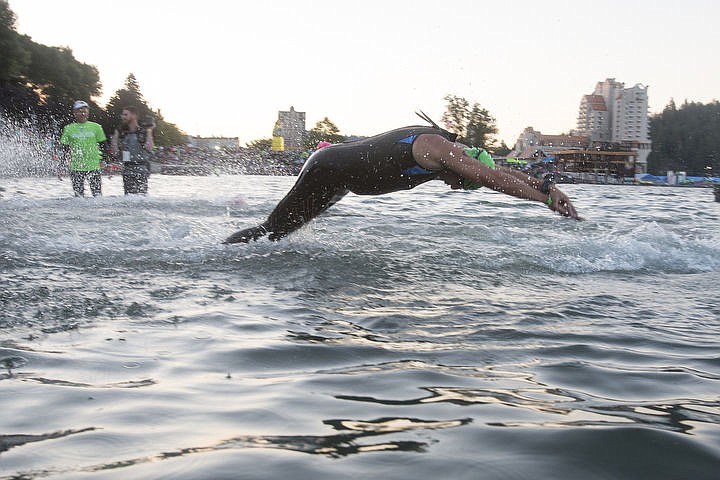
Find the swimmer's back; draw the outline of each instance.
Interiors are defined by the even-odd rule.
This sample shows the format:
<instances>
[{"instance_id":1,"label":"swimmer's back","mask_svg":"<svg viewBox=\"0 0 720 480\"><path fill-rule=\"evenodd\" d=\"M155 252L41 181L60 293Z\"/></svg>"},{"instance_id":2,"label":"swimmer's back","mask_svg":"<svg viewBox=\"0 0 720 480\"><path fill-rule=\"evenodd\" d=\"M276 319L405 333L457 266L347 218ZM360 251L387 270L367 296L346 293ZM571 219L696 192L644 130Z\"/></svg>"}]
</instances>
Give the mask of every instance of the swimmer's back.
<instances>
[{"instance_id":1,"label":"swimmer's back","mask_svg":"<svg viewBox=\"0 0 720 480\"><path fill-rule=\"evenodd\" d=\"M434 127L418 126L411 126L397 129L371 137L326 147L314 153L308 160L301 175L311 172L332 181L341 183L347 189L358 195L374 195L412 188L435 178L439 172L418 171L418 173L411 173L414 167L419 167L412 156L412 144L417 136L423 134L437 134L454 141L455 136L449 132Z\"/></svg>"}]
</instances>

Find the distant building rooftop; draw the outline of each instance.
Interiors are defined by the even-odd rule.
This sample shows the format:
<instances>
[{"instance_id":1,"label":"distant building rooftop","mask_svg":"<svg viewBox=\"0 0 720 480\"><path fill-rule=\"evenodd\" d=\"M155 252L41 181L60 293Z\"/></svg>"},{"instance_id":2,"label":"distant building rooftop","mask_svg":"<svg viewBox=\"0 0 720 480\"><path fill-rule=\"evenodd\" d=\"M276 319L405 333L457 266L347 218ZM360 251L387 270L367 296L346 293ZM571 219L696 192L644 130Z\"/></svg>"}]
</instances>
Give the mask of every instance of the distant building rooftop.
<instances>
[{"instance_id":1,"label":"distant building rooftop","mask_svg":"<svg viewBox=\"0 0 720 480\"><path fill-rule=\"evenodd\" d=\"M607 111L607 106L604 98L600 95L590 94L592 95L584 95L585 100L590 106L593 110L598 111Z\"/></svg>"}]
</instances>

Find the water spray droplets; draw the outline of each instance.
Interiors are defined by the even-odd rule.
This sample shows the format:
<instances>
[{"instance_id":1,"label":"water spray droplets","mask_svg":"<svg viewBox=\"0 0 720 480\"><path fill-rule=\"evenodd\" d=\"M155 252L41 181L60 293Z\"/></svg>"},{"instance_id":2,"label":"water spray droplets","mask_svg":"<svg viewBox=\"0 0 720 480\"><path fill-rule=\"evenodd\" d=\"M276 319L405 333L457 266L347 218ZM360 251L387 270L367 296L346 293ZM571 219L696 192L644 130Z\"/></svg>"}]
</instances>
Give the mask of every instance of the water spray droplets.
<instances>
[{"instance_id":1,"label":"water spray droplets","mask_svg":"<svg viewBox=\"0 0 720 480\"><path fill-rule=\"evenodd\" d=\"M57 169L59 152L57 142L58 136L45 132L40 128L32 124L29 120L24 122L11 120L0 114L0 176L9 177L25 177L29 176L38 177L54 175Z\"/></svg>"}]
</instances>

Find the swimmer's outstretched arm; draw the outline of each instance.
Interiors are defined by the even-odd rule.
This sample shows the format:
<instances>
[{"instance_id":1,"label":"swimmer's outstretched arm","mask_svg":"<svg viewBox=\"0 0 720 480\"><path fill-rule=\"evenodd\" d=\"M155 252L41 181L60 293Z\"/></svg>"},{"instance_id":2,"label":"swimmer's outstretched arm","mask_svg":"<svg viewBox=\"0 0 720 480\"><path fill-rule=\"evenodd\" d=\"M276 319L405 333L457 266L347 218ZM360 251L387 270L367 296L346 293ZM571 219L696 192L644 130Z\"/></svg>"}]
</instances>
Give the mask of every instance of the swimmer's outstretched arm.
<instances>
[{"instance_id":1,"label":"swimmer's outstretched arm","mask_svg":"<svg viewBox=\"0 0 720 480\"><path fill-rule=\"evenodd\" d=\"M453 143L438 135L430 134L423 134L418 137L413 144L413 156L416 162L425 168L431 169L446 168L467 179L481 184L497 191L523 199L537 201L548 205L550 209L570 218L580 219L574 207L567 196L554 185L550 187L549 194L541 192L537 182L521 178L502 169L491 169L480 162L466 155L462 145Z\"/></svg>"},{"instance_id":2,"label":"swimmer's outstretched arm","mask_svg":"<svg viewBox=\"0 0 720 480\"><path fill-rule=\"evenodd\" d=\"M519 171L515 169L501 166L496 166L495 169L510 175L526 183L535 189L542 192L541 188L544 182L545 181L532 176L531 176L524 172ZM564 192L560 191L554 183L551 183L548 187L548 191L552 199L560 204L568 204L572 206L569 198ZM566 215L579 220L583 219L578 216ZM553 211L558 211L558 208L552 208L551 204L550 206ZM555 197L551 196L556 193Z\"/></svg>"}]
</instances>

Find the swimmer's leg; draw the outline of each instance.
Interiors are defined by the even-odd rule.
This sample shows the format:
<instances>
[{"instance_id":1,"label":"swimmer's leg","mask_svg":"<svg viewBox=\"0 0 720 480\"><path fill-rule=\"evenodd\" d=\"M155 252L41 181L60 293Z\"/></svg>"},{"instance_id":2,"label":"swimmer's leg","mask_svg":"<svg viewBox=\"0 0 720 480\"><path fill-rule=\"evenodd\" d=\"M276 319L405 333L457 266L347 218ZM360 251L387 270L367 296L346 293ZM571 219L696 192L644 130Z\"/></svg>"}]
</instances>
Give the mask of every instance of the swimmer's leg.
<instances>
[{"instance_id":1,"label":"swimmer's leg","mask_svg":"<svg viewBox=\"0 0 720 480\"><path fill-rule=\"evenodd\" d=\"M273 241L277 241L298 229L341 199L349 190L342 188L331 188L327 186L320 187L316 190L312 190L306 185L298 182L291 190L279 203L270 215L267 221L260 225L239 231L227 238L223 243L248 243L269 234L268 238Z\"/></svg>"},{"instance_id":2,"label":"swimmer's leg","mask_svg":"<svg viewBox=\"0 0 720 480\"><path fill-rule=\"evenodd\" d=\"M278 240L298 229L323 212L345 196L349 190L343 189L336 189L325 187L313 192L303 194L303 188L294 188L276 207L269 217L266 223L271 233L268 238L274 241Z\"/></svg>"},{"instance_id":3,"label":"swimmer's leg","mask_svg":"<svg viewBox=\"0 0 720 480\"><path fill-rule=\"evenodd\" d=\"M259 226L237 232L224 241L227 243L249 242L268 234L268 238L273 241L279 240L303 226L342 198L348 192L342 171L334 165L336 158L324 149L313 154L308 160L302 170L294 186L278 204L265 222Z\"/></svg>"}]
</instances>

